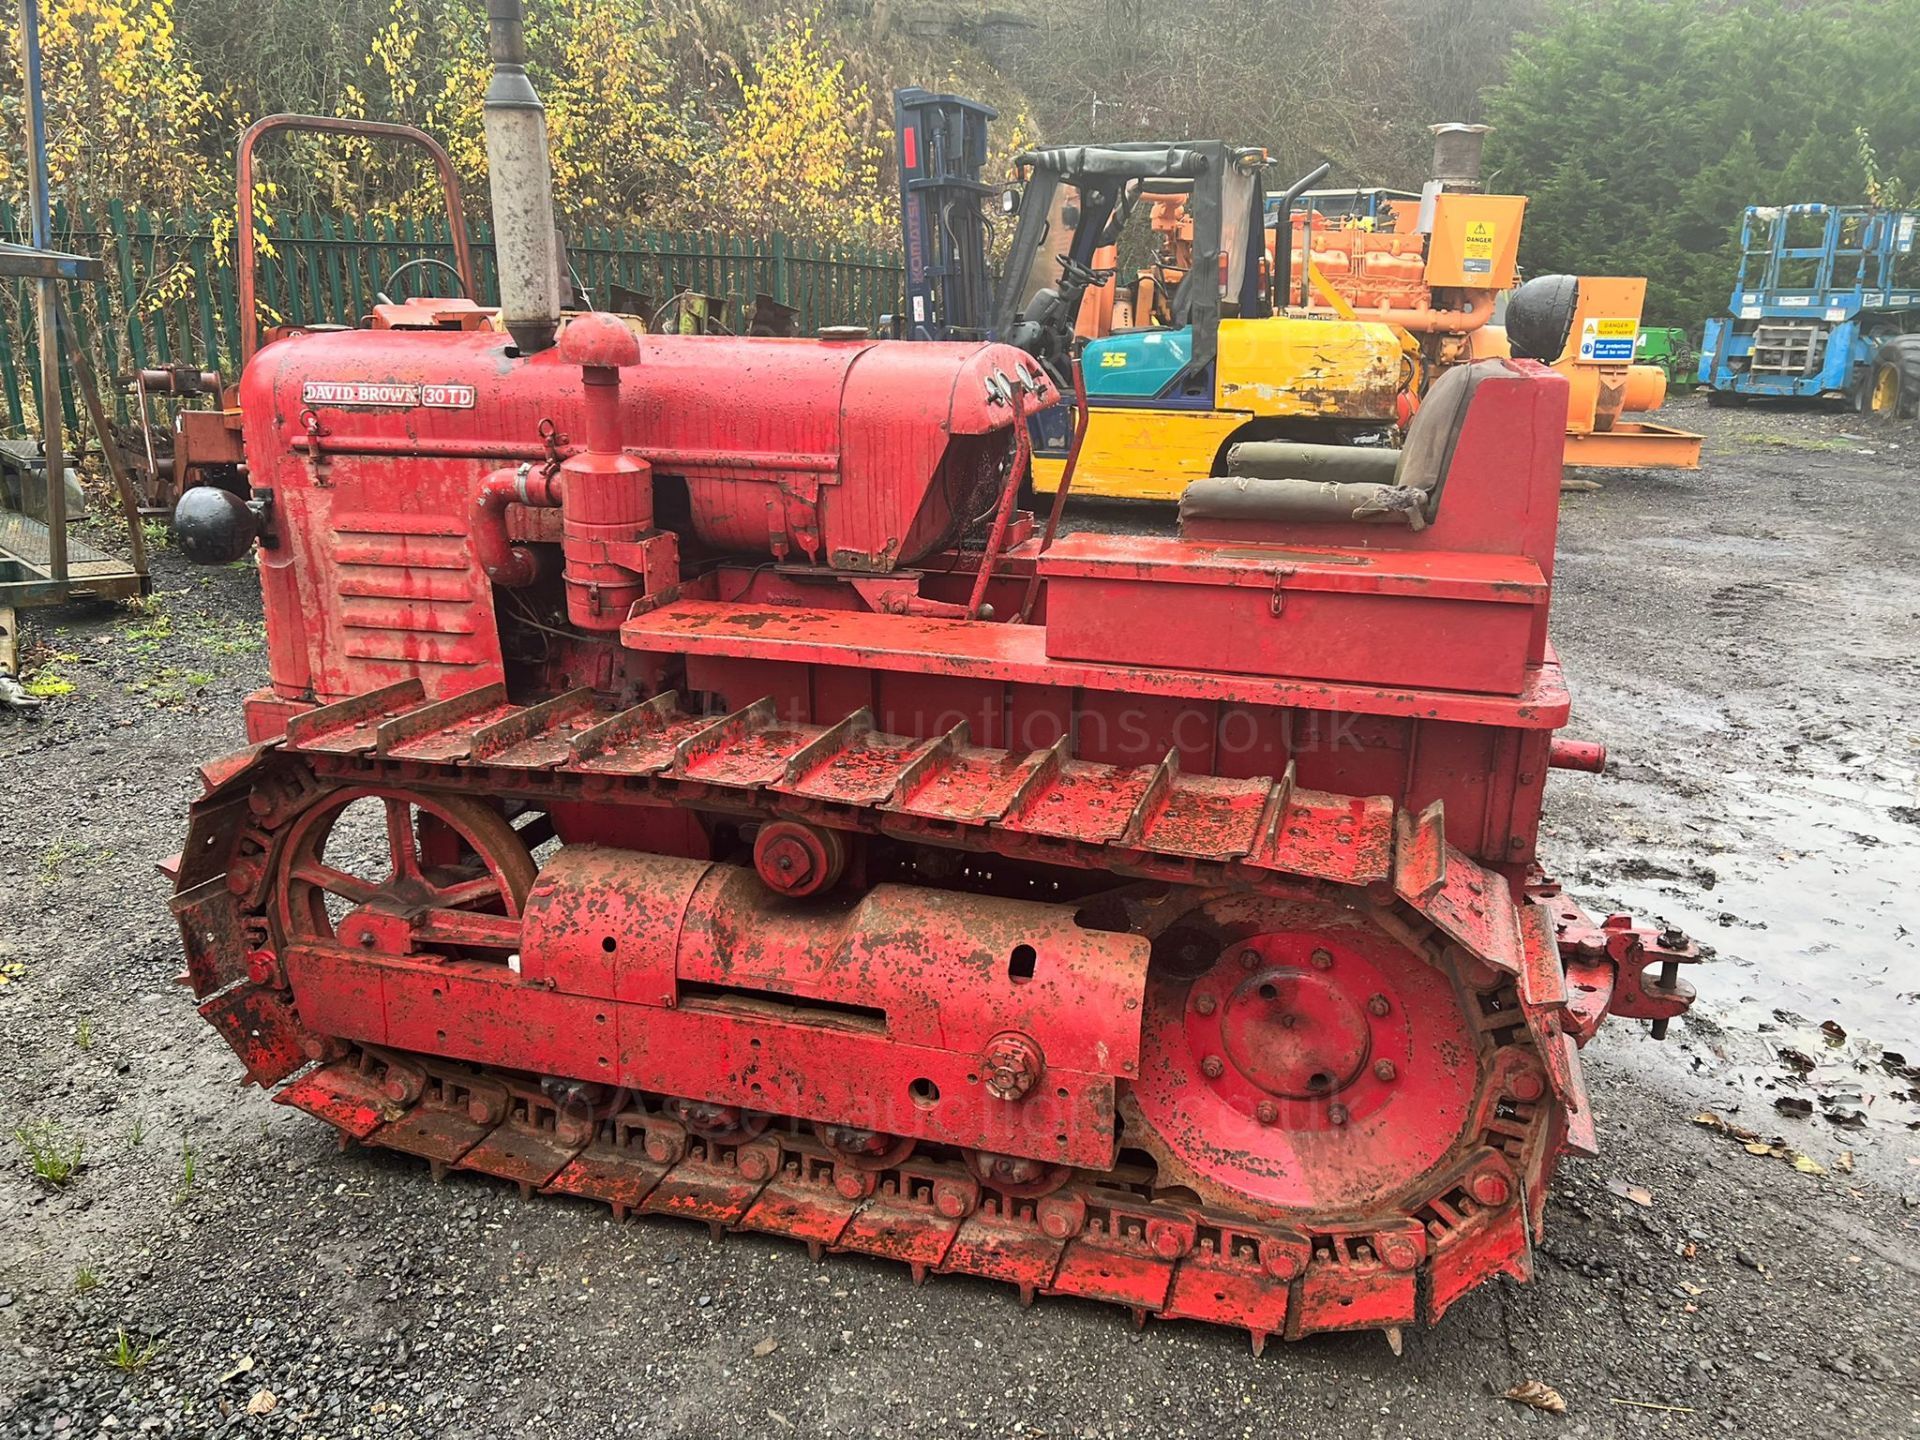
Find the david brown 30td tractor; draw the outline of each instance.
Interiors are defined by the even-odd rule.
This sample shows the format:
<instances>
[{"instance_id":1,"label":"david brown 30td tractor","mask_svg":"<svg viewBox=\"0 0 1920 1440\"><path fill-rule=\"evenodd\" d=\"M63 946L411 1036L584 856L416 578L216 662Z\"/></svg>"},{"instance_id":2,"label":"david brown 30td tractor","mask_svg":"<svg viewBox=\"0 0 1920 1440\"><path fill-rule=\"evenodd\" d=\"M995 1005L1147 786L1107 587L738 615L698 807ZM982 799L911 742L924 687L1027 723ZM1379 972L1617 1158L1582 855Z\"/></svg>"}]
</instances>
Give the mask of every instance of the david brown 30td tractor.
<instances>
[{"instance_id":1,"label":"david brown 30td tractor","mask_svg":"<svg viewBox=\"0 0 1920 1440\"><path fill-rule=\"evenodd\" d=\"M524 73L518 0L490 0L496 75L486 104L502 297L496 325L412 323L394 304L367 330L296 335L262 347L239 381L250 497L200 486L181 502L182 543L206 561L259 551L271 679L245 706L250 747L204 767L172 899L199 1008L260 1086L361 1141L556 1194L955 1273L1245 1329L1254 1339L1431 1322L1492 1275L1526 1276L1556 1163L1597 1143L1579 1049L1611 1013L1665 1024L1689 1005L1686 937L1586 915L1536 868L1542 792L1552 767L1598 768L1598 748L1555 738L1569 703L1547 633L1567 384L1535 363L1497 359L1456 367L1427 396L1397 473L1323 504L1331 480L1214 481L1187 494L1178 536L1065 534L1014 510L1030 459L1024 417L1056 396L1029 356L1003 345L647 336L610 314L564 314L540 108Z\"/></svg>"}]
</instances>

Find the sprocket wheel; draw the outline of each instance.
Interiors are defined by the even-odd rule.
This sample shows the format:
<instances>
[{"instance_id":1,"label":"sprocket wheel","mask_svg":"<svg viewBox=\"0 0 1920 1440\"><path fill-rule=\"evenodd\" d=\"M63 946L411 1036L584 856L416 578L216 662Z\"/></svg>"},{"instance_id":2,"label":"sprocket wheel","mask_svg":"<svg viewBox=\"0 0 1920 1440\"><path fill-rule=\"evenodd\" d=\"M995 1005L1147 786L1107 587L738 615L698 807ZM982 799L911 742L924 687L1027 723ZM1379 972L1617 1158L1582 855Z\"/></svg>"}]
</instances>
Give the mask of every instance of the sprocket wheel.
<instances>
[{"instance_id":1,"label":"sprocket wheel","mask_svg":"<svg viewBox=\"0 0 1920 1440\"><path fill-rule=\"evenodd\" d=\"M487 916L516 922L539 867L519 835L499 812L478 800L374 787L352 787L331 791L294 819L279 848L273 917L284 942L338 939L343 925L372 945L382 923L401 926L420 944L512 946L519 927L487 924ZM379 834L361 833L372 825L341 827L342 818L358 804L364 812L379 811Z\"/></svg>"},{"instance_id":2,"label":"sprocket wheel","mask_svg":"<svg viewBox=\"0 0 1920 1440\"><path fill-rule=\"evenodd\" d=\"M1492 1055L1469 1021L1466 993L1451 968L1415 954L1358 915L1312 905L1273 906L1257 930L1227 940L1209 967L1163 966L1149 977L1140 1081L1126 1097L1127 1143L1152 1153L1159 1165L1158 1188L1186 1190L1210 1203L1300 1218L1361 1217L1417 1194L1420 1178L1444 1162L1462 1140Z\"/></svg>"}]
</instances>

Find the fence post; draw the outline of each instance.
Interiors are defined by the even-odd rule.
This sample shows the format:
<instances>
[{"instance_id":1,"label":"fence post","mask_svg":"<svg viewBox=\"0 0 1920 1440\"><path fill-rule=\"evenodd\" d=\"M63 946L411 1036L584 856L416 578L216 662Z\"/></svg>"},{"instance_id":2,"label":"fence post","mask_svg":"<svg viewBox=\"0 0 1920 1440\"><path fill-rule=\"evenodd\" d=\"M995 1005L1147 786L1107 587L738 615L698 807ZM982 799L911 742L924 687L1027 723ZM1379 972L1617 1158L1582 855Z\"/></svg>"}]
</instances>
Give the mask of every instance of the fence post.
<instances>
[{"instance_id":1,"label":"fence post","mask_svg":"<svg viewBox=\"0 0 1920 1440\"><path fill-rule=\"evenodd\" d=\"M791 242L784 233L775 233L771 242L772 268L772 297L778 304L787 305L791 303Z\"/></svg>"},{"instance_id":2,"label":"fence post","mask_svg":"<svg viewBox=\"0 0 1920 1440\"><path fill-rule=\"evenodd\" d=\"M4 383L8 425L13 431L23 431L25 427L24 412L15 361L16 340L8 317L21 314L20 306L16 303L0 304L0 382ZM17 238L16 221L10 206L0 197L0 231L10 239ZM17 300L19 285L8 286L14 293L6 297L9 303Z\"/></svg>"}]
</instances>

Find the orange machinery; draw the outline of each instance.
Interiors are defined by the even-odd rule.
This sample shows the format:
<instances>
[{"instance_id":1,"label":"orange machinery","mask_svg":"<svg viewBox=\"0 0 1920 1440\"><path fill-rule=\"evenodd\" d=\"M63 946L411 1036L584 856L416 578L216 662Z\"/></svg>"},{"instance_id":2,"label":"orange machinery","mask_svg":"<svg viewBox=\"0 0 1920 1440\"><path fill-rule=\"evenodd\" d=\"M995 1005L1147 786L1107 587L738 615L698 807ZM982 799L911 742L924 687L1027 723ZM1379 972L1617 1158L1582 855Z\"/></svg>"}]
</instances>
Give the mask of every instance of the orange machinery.
<instances>
[{"instance_id":1,"label":"orange machinery","mask_svg":"<svg viewBox=\"0 0 1920 1440\"><path fill-rule=\"evenodd\" d=\"M1504 326L1495 323L1501 296L1514 287L1526 196L1487 194L1479 189L1480 153L1486 126L1435 125L1434 176L1422 194L1385 198L1377 191L1313 192L1268 228L1264 272L1270 276L1284 264L1288 279L1283 312L1295 317L1382 323L1400 331L1405 359L1401 420L1403 427L1437 376L1457 364L1512 355ZM1567 464L1606 467L1698 468L1701 436L1621 416L1660 408L1666 398L1666 375L1657 367L1632 364L1632 344L1640 319L1646 281L1628 277L1552 277L1578 286L1576 321L1554 365L1571 383ZM1147 194L1154 259L1130 287L1109 283L1088 291L1078 318L1078 332L1087 339L1166 323L1164 300L1192 264L1193 226L1181 192ZM1361 213L1325 213L1340 200L1367 197ZM1109 246L1096 256L1096 268L1115 269L1118 251ZM1279 255L1281 236L1287 239L1285 262Z\"/></svg>"}]
</instances>

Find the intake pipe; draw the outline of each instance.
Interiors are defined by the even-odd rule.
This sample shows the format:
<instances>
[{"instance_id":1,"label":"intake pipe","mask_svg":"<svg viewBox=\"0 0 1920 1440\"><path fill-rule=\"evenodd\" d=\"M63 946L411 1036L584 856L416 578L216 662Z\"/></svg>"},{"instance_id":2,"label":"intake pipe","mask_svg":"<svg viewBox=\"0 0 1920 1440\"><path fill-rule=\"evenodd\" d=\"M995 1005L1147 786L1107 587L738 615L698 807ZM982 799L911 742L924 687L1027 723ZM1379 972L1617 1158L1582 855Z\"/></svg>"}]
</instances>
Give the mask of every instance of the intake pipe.
<instances>
[{"instance_id":1,"label":"intake pipe","mask_svg":"<svg viewBox=\"0 0 1920 1440\"><path fill-rule=\"evenodd\" d=\"M502 320L520 351L530 354L552 346L560 318L564 291L544 108L528 75L523 0L488 0L489 45L494 71L483 105Z\"/></svg>"}]
</instances>

